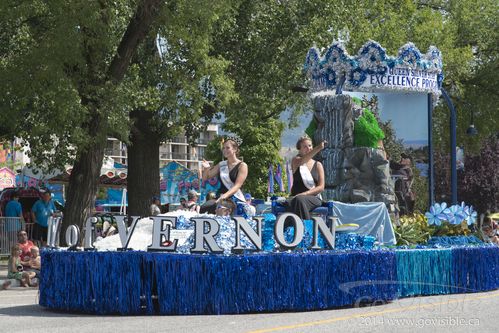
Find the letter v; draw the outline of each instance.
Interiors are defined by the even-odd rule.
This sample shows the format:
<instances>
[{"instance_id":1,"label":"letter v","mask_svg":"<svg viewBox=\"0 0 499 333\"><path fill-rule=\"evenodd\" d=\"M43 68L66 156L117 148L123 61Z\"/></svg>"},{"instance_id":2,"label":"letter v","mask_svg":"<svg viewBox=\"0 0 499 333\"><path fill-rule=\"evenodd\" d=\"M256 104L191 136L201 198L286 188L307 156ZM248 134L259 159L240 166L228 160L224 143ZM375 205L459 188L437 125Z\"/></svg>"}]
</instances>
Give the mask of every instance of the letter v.
<instances>
[{"instance_id":1,"label":"letter v","mask_svg":"<svg viewBox=\"0 0 499 333\"><path fill-rule=\"evenodd\" d=\"M132 223L129 230L127 230L127 228L125 224L125 220L128 220L127 216L123 215L118 215L120 216L115 216L116 224L117 222L118 231L120 238L122 246L121 250L125 250L128 248L129 242L134 231L137 223L140 217L138 216L132 216Z\"/></svg>"}]
</instances>

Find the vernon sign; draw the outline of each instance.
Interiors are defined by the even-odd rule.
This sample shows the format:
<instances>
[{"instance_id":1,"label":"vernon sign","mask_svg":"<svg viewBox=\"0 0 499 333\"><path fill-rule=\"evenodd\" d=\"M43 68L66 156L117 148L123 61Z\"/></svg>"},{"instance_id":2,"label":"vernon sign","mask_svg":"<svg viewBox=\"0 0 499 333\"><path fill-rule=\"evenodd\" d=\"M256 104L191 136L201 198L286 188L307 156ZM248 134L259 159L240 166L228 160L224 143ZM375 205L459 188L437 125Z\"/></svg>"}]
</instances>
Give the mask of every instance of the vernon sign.
<instances>
[{"instance_id":1,"label":"vernon sign","mask_svg":"<svg viewBox=\"0 0 499 333\"><path fill-rule=\"evenodd\" d=\"M217 243L214 237L219 232L220 226L216 219L204 216L190 218L194 225L194 245L191 249L190 253L203 253L210 252L222 254L223 250ZM231 252L238 253L244 250L262 251L262 228L263 217L254 217L253 219L256 223L256 230L252 228L246 219L237 215L230 220L234 222L235 234L235 242ZM274 239L280 247L286 250L295 248L302 240L304 236L304 223L297 215L290 213L284 213L277 218L274 228ZM171 216L152 216L146 218L153 221L152 242L148 247L148 251L166 251L175 252L179 239L170 239L177 222L177 217ZM329 217L330 228L321 217L313 217L313 239L310 249L322 249L318 243L318 236L320 231L327 244L328 248L334 249L335 243L335 233L336 217ZM121 250L128 250L129 243L137 224L141 218L135 216L131 217L130 225L127 229L128 216L115 216L119 235L122 246ZM49 218L47 241L49 247L58 247L59 233L62 217ZM97 218L89 218L85 225L84 247L87 251L93 249L93 227L97 222ZM78 226L72 225L66 230L65 239L69 247L76 247L79 241L80 233ZM287 242L284 235L285 223L293 225L295 231L294 238L291 242ZM243 232L256 249L244 248L241 243L241 236Z\"/></svg>"}]
</instances>

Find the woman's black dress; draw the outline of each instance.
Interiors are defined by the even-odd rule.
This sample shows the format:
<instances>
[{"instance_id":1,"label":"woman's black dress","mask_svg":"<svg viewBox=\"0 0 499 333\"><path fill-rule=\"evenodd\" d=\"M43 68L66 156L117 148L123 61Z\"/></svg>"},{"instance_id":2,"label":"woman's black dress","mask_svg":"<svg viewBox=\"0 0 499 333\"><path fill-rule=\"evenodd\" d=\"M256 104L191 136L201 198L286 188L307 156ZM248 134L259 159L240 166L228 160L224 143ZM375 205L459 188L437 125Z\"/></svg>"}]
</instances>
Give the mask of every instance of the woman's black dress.
<instances>
[{"instance_id":1,"label":"woman's black dress","mask_svg":"<svg viewBox=\"0 0 499 333\"><path fill-rule=\"evenodd\" d=\"M291 195L295 197L290 201L288 210L293 213L294 213L304 220L310 220L311 216L310 212L316 208L322 206L322 200L316 195L304 195L296 196L297 194L302 193L309 190L304 184L299 167L293 174L293 185L291 191ZM317 168L317 162L315 162L311 170L312 177L316 186L317 186L319 180L319 176Z\"/></svg>"}]
</instances>

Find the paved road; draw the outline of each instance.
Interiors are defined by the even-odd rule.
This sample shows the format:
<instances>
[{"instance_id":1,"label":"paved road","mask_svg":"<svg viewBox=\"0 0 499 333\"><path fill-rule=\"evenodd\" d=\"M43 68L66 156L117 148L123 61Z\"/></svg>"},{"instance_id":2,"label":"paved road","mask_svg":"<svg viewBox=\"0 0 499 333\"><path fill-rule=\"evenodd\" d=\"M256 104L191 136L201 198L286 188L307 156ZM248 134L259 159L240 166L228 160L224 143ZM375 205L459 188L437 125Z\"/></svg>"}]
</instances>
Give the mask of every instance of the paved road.
<instances>
[{"instance_id":1,"label":"paved road","mask_svg":"<svg viewBox=\"0 0 499 333\"><path fill-rule=\"evenodd\" d=\"M310 312L212 316L143 316L139 317L97 316L63 313L46 310L38 305L38 291L34 289L14 288L0 292L0 332L48 332L52 333L61 332L114 332L201 332L205 333L214 332L226 333L241 332L254 333L277 332L410 332L418 331L425 332L498 332L499 291L483 293L410 298L398 300L388 304L364 307Z\"/></svg>"}]
</instances>

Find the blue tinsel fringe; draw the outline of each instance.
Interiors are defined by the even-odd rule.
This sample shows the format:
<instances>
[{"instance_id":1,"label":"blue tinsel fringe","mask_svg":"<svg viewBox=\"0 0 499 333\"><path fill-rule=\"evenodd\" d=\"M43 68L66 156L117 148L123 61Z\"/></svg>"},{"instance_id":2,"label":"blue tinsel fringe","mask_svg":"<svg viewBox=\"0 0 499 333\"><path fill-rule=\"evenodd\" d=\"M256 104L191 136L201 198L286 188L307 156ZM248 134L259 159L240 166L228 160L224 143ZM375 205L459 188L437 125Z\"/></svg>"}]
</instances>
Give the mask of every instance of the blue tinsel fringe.
<instances>
[{"instance_id":1,"label":"blue tinsel fringe","mask_svg":"<svg viewBox=\"0 0 499 333\"><path fill-rule=\"evenodd\" d=\"M475 246L438 249L347 251L291 252L225 256L217 255L191 255L137 252L92 252L42 251L42 269L40 283L40 305L52 309L101 314L220 314L274 311L303 311L351 305L362 301L377 300L385 301L407 296L485 291L499 288L499 246Z\"/></svg>"},{"instance_id":2,"label":"blue tinsel fringe","mask_svg":"<svg viewBox=\"0 0 499 333\"><path fill-rule=\"evenodd\" d=\"M390 251L372 251L259 254L243 256L187 255L135 252L78 252L44 251L40 293L40 305L54 309L103 314L117 313L122 314L212 314L323 309L354 304L357 300L374 299L391 300L397 296L397 285L387 283L373 284L372 281L396 280L395 255Z\"/></svg>"},{"instance_id":3,"label":"blue tinsel fringe","mask_svg":"<svg viewBox=\"0 0 499 333\"><path fill-rule=\"evenodd\" d=\"M397 265L397 271L400 296L403 297L418 295L424 295L447 294L451 293L451 281L450 276L453 267L452 262L452 249L442 249L438 250L430 249L417 249L415 250L402 250L396 251Z\"/></svg>"},{"instance_id":4,"label":"blue tinsel fringe","mask_svg":"<svg viewBox=\"0 0 499 333\"><path fill-rule=\"evenodd\" d=\"M482 245L485 243L479 239L475 236L471 235L472 236L448 236L432 237L428 240L427 245L433 247L442 247L455 246L478 245Z\"/></svg>"}]
</instances>

